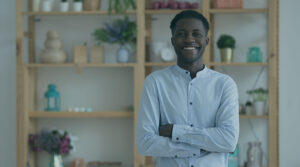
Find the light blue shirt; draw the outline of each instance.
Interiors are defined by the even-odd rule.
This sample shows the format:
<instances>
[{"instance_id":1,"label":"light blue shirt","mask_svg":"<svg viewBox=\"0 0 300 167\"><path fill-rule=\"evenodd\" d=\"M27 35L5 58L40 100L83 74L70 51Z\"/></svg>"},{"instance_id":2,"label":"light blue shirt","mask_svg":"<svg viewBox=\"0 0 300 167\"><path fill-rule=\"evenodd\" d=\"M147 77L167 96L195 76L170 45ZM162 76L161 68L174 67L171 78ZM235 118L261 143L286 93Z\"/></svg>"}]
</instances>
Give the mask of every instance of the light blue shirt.
<instances>
[{"instance_id":1,"label":"light blue shirt","mask_svg":"<svg viewBox=\"0 0 300 167\"><path fill-rule=\"evenodd\" d=\"M239 134L238 93L236 84L230 76L217 72L206 67L197 73L195 78L191 79L190 74L187 70L182 69L177 64L158 71L151 73L145 80L141 96L139 108L136 140L139 153L144 156L153 156L157 159L156 167L228 167L228 152L234 152L238 139ZM159 136L158 126L167 124L173 124L172 138Z\"/></svg>"}]
</instances>

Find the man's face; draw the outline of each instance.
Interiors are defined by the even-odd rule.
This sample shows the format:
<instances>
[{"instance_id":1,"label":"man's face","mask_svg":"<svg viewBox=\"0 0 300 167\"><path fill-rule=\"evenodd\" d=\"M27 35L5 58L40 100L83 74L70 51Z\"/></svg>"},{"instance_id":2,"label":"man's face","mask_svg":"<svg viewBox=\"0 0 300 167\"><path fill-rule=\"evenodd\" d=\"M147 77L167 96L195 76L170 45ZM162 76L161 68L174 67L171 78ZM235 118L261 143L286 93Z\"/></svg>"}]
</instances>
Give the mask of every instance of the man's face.
<instances>
[{"instance_id":1,"label":"man's face","mask_svg":"<svg viewBox=\"0 0 300 167\"><path fill-rule=\"evenodd\" d=\"M206 32L202 22L200 20L192 18L188 18L186 19L180 19L176 24L176 26L173 34L172 35L171 41L177 55L177 61L183 64L190 64L197 61L201 61L204 50L210 39L206 36Z\"/></svg>"}]
</instances>

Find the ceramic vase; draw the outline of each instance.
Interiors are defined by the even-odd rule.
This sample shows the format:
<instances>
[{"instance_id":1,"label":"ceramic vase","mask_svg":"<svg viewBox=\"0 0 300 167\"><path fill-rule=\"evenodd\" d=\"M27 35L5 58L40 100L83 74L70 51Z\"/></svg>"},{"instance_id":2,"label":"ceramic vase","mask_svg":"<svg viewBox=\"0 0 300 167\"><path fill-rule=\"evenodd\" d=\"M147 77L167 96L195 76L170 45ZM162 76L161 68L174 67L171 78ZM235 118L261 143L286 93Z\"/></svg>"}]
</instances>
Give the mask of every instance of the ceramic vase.
<instances>
[{"instance_id":1,"label":"ceramic vase","mask_svg":"<svg viewBox=\"0 0 300 167\"><path fill-rule=\"evenodd\" d=\"M83 5L82 2L73 2L73 10L76 12L81 12L82 10Z\"/></svg>"},{"instance_id":2,"label":"ceramic vase","mask_svg":"<svg viewBox=\"0 0 300 167\"><path fill-rule=\"evenodd\" d=\"M125 45L121 45L117 52L117 62L122 63L127 63L129 60L129 54L130 56L129 50Z\"/></svg>"},{"instance_id":3,"label":"ceramic vase","mask_svg":"<svg viewBox=\"0 0 300 167\"><path fill-rule=\"evenodd\" d=\"M60 5L60 11L65 12L69 11L69 3L67 2L61 2Z\"/></svg>"},{"instance_id":4,"label":"ceramic vase","mask_svg":"<svg viewBox=\"0 0 300 167\"><path fill-rule=\"evenodd\" d=\"M40 61L43 63L65 63L67 58L66 54L65 53L62 49L62 42L58 33L54 31L48 31L47 36L47 38L45 42L45 48L41 54L40 57Z\"/></svg>"},{"instance_id":5,"label":"ceramic vase","mask_svg":"<svg viewBox=\"0 0 300 167\"><path fill-rule=\"evenodd\" d=\"M41 4L41 8L43 12L48 12L52 11L52 1L50 0L43 0Z\"/></svg>"}]
</instances>

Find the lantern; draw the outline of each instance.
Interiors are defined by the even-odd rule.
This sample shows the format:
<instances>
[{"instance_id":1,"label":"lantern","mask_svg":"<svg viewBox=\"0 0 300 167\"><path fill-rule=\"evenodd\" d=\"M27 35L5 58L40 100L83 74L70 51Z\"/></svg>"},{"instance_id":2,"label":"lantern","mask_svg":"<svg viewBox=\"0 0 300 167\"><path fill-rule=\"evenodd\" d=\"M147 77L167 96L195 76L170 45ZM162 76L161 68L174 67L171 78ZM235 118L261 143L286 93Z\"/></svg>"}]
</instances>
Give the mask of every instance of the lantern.
<instances>
[{"instance_id":1,"label":"lantern","mask_svg":"<svg viewBox=\"0 0 300 167\"><path fill-rule=\"evenodd\" d=\"M58 91L56 91L56 85L52 84L49 84L48 87L47 93L46 91L44 96L45 106L45 111L59 111L60 109L60 95Z\"/></svg>"}]
</instances>

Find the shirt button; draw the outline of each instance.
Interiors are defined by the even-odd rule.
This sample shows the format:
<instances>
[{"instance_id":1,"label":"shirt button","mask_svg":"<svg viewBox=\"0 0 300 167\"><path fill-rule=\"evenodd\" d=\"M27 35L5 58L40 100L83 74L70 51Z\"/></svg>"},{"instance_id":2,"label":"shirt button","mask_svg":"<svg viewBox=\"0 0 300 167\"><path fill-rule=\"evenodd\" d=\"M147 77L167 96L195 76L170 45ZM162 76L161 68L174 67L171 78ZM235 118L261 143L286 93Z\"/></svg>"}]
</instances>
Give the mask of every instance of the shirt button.
<instances>
[{"instance_id":1,"label":"shirt button","mask_svg":"<svg viewBox=\"0 0 300 167\"><path fill-rule=\"evenodd\" d=\"M176 158L179 156L175 155L175 159Z\"/></svg>"},{"instance_id":2,"label":"shirt button","mask_svg":"<svg viewBox=\"0 0 300 167\"><path fill-rule=\"evenodd\" d=\"M185 73L188 74L188 72Z\"/></svg>"},{"instance_id":3,"label":"shirt button","mask_svg":"<svg viewBox=\"0 0 300 167\"><path fill-rule=\"evenodd\" d=\"M190 102L190 105L192 105L192 102Z\"/></svg>"},{"instance_id":4,"label":"shirt button","mask_svg":"<svg viewBox=\"0 0 300 167\"><path fill-rule=\"evenodd\" d=\"M177 140L179 140L178 136L176 139Z\"/></svg>"},{"instance_id":5,"label":"shirt button","mask_svg":"<svg viewBox=\"0 0 300 167\"><path fill-rule=\"evenodd\" d=\"M190 85L193 85L191 82Z\"/></svg>"},{"instance_id":6,"label":"shirt button","mask_svg":"<svg viewBox=\"0 0 300 167\"><path fill-rule=\"evenodd\" d=\"M193 124L189 125L192 127L193 127Z\"/></svg>"},{"instance_id":7,"label":"shirt button","mask_svg":"<svg viewBox=\"0 0 300 167\"><path fill-rule=\"evenodd\" d=\"M194 167L192 164L191 167Z\"/></svg>"},{"instance_id":8,"label":"shirt button","mask_svg":"<svg viewBox=\"0 0 300 167\"><path fill-rule=\"evenodd\" d=\"M196 156L195 152L193 155L194 156Z\"/></svg>"}]
</instances>

